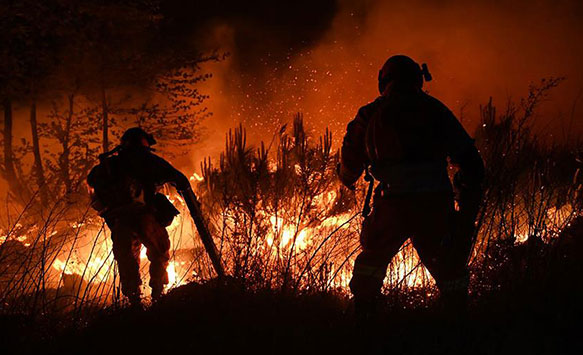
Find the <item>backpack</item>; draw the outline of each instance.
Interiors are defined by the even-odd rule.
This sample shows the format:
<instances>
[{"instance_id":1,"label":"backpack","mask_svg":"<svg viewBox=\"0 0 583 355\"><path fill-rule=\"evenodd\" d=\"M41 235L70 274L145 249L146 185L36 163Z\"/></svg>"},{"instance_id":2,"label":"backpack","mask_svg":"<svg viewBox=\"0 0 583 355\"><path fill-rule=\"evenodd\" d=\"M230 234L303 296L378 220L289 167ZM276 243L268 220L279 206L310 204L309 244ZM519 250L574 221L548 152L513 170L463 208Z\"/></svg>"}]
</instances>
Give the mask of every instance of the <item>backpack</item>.
<instances>
[{"instance_id":1,"label":"backpack","mask_svg":"<svg viewBox=\"0 0 583 355\"><path fill-rule=\"evenodd\" d=\"M90 172L87 178L87 182L91 189L91 207L97 211L100 215L113 208L134 202L141 193L141 186L125 172L124 165L119 156L114 154L116 150L102 154L99 158L100 162Z\"/></svg>"},{"instance_id":2,"label":"backpack","mask_svg":"<svg viewBox=\"0 0 583 355\"><path fill-rule=\"evenodd\" d=\"M154 193L150 198L146 198L143 184L135 178L134 178L127 172L128 164L118 155L113 155L120 149L116 149L110 152L100 155L100 163L92 169L88 176L87 181L92 190L91 197L91 207L94 209L102 216L110 210L114 208L130 204L134 202L140 202L149 205L155 217L160 224L165 227L169 226L172 222L174 217L180 213L167 198L166 196L160 193Z\"/></svg>"}]
</instances>

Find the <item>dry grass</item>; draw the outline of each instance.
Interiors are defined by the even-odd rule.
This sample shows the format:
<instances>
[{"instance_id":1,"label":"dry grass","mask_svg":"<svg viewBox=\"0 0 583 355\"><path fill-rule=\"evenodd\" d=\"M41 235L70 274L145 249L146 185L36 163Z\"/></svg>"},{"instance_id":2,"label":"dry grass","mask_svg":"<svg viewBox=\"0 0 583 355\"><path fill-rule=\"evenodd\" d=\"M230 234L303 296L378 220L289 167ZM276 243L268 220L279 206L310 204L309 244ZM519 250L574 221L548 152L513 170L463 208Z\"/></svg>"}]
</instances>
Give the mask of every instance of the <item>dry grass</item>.
<instances>
[{"instance_id":1,"label":"dry grass","mask_svg":"<svg viewBox=\"0 0 583 355\"><path fill-rule=\"evenodd\" d=\"M332 149L331 131L315 138L304 129L302 117L298 114L291 127L282 127L269 143L253 148L247 145L244 128L240 127L227 134L225 150L216 163L206 159L202 165L203 179L196 188L228 272L248 290L275 290L298 294L335 291L345 293L358 243L361 221L360 212L365 186L360 184L354 194L341 187L334 172L339 157ZM580 141L561 144L544 142L532 130L532 122L537 106L558 80L552 79L532 88L530 96L519 105L511 105L499 116L491 102L481 108L482 124L474 135L487 167L487 182L474 251L470 263L473 271L472 292L477 297L504 290L512 290L529 280L548 280L558 249L568 237L561 237L561 231L581 214L581 180L577 158L581 155ZM34 195L27 206L17 208L7 202L0 248L0 314L67 315L66 319L84 320L96 310L123 306L115 262L112 256L108 230L86 205L86 199L68 195L39 210ZM172 244L172 288L188 282L203 282L213 277L213 271L183 207L183 213L170 229ZM385 291L396 302L421 306L419 295L435 294L432 280L419 262L413 249L407 242L388 270Z\"/></svg>"}]
</instances>

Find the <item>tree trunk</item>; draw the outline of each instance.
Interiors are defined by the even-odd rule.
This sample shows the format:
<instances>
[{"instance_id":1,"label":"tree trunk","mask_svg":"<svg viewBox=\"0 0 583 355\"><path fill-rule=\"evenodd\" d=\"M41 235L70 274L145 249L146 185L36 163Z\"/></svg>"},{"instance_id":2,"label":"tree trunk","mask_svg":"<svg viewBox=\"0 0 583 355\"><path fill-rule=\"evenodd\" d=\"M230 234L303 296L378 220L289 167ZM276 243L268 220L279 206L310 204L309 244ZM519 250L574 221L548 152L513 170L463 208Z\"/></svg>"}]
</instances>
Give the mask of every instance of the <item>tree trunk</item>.
<instances>
[{"instance_id":1,"label":"tree trunk","mask_svg":"<svg viewBox=\"0 0 583 355\"><path fill-rule=\"evenodd\" d=\"M62 139L62 145L63 151L60 157L60 163L61 171L63 182L65 186L65 192L68 196L72 191L72 185L70 173L70 154L71 150L70 143L70 132L74 111L74 93L68 97L69 105L69 111L66 120L64 132L64 135Z\"/></svg>"},{"instance_id":2,"label":"tree trunk","mask_svg":"<svg viewBox=\"0 0 583 355\"><path fill-rule=\"evenodd\" d=\"M106 94L105 87L102 86L102 120L103 118L102 125L102 145L103 153L109 151L108 127L109 124L108 119L108 108Z\"/></svg>"},{"instance_id":3,"label":"tree trunk","mask_svg":"<svg viewBox=\"0 0 583 355\"><path fill-rule=\"evenodd\" d=\"M3 103L4 115L4 133L3 131L4 139L4 172L5 178L9 186L11 192L16 195L20 195L20 185L16 176L14 164L14 157L12 147L12 138L13 140L12 129L13 124L12 115L12 107L10 99L5 99Z\"/></svg>"},{"instance_id":4,"label":"tree trunk","mask_svg":"<svg viewBox=\"0 0 583 355\"><path fill-rule=\"evenodd\" d=\"M39 136L38 132L37 123L36 106L36 102L32 102L30 109L30 124L32 136L32 140L34 160L34 173L36 178L40 193L40 197L42 206L45 206L48 201L48 196L45 177L44 172L40 150Z\"/></svg>"}]
</instances>

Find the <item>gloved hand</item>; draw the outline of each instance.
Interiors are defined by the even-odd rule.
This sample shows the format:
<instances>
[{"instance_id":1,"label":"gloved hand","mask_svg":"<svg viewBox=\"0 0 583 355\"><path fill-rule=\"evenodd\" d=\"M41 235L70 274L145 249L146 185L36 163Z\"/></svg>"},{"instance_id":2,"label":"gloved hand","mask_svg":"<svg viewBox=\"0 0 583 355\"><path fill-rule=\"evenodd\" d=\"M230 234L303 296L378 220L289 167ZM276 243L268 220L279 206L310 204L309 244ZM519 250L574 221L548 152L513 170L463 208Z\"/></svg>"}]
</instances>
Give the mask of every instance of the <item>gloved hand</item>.
<instances>
[{"instance_id":1,"label":"gloved hand","mask_svg":"<svg viewBox=\"0 0 583 355\"><path fill-rule=\"evenodd\" d=\"M460 212L464 217L464 219L469 221L474 222L479 210L482 199L482 192L481 181L470 178L461 170L454 175L453 183L455 198L458 204Z\"/></svg>"}]
</instances>

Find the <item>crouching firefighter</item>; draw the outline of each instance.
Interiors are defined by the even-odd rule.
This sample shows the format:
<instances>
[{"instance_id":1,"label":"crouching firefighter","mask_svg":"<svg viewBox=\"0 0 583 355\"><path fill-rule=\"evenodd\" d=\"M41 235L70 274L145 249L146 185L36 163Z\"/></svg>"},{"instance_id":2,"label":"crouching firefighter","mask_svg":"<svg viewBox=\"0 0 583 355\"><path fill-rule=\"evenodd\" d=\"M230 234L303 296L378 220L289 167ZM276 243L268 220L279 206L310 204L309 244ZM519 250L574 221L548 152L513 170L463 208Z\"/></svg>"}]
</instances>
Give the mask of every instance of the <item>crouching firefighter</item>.
<instances>
[{"instance_id":1,"label":"crouching firefighter","mask_svg":"<svg viewBox=\"0 0 583 355\"><path fill-rule=\"evenodd\" d=\"M139 305L141 301L140 255L141 245L145 246L150 263L149 272L153 300L159 300L168 281L167 267L169 260L170 239L166 229L179 212L163 194L157 192L157 188L166 183L172 183L178 191L192 191L188 178L164 159L152 153L151 146L156 143L155 138L140 128L136 127L129 129L123 134L120 145L111 151L100 155L100 163L92 169L88 176L87 181L92 190L92 206L105 221L111 231L114 258L117 262L123 294L129 299L132 305Z\"/></svg>"},{"instance_id":2,"label":"crouching firefighter","mask_svg":"<svg viewBox=\"0 0 583 355\"><path fill-rule=\"evenodd\" d=\"M368 172L379 182L374 193L372 213L365 218L360 237L362 249L356 259L350 287L354 297L356 312L360 314L373 312L380 293L388 264L409 237L422 262L434 278L440 291L440 300L448 313L464 312L467 304L469 276L467 265L473 242L475 220L481 199L481 185L484 174L483 163L473 141L455 117L444 104L422 91L423 82L432 79L425 64L421 67L409 57L399 55L390 57L379 72L378 87L381 95L374 101L360 108L355 118L348 124L341 151L339 176L344 185L351 189L365 170L368 180L373 181ZM453 188L448 175L448 157L450 163L458 167ZM454 196L458 203L459 211L454 208Z\"/></svg>"}]
</instances>

